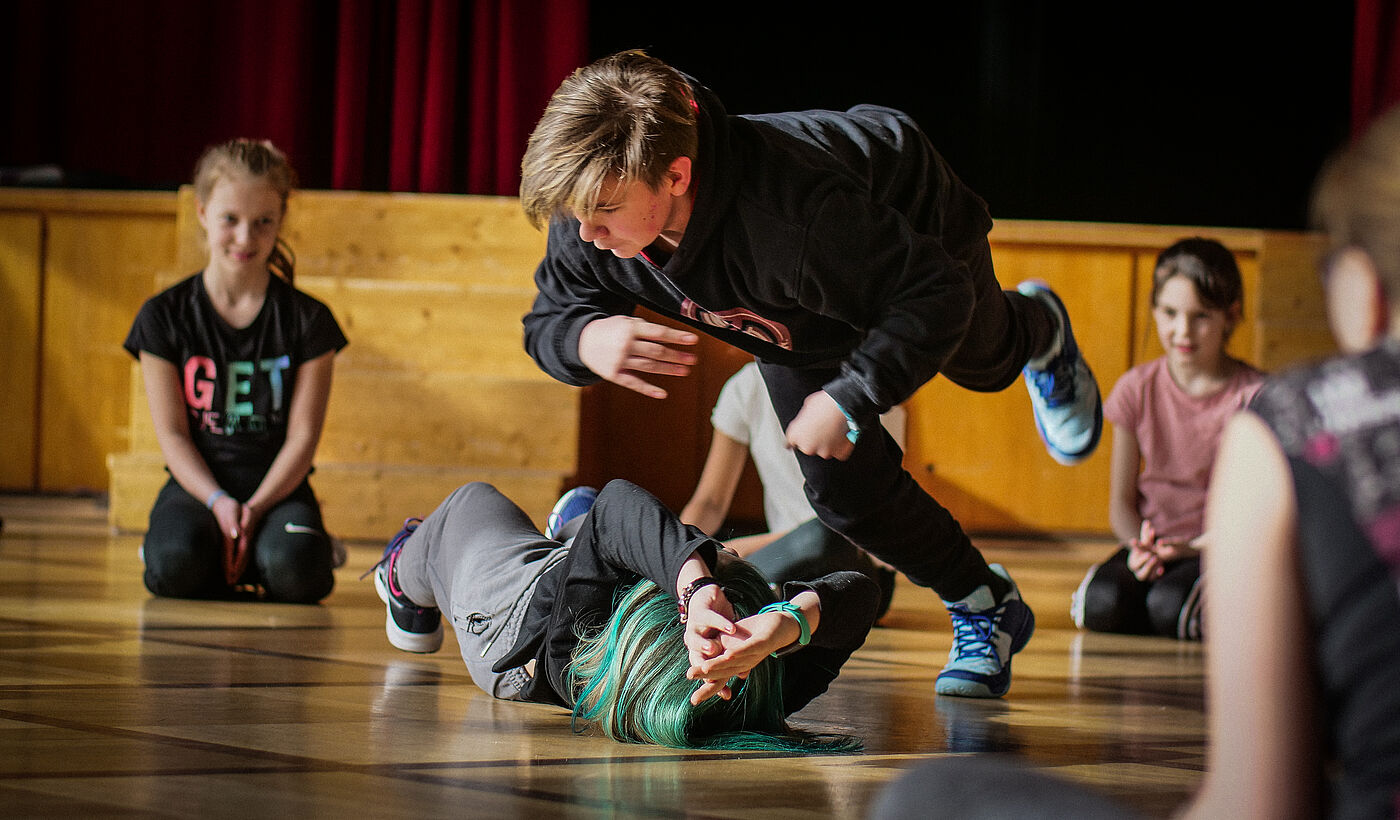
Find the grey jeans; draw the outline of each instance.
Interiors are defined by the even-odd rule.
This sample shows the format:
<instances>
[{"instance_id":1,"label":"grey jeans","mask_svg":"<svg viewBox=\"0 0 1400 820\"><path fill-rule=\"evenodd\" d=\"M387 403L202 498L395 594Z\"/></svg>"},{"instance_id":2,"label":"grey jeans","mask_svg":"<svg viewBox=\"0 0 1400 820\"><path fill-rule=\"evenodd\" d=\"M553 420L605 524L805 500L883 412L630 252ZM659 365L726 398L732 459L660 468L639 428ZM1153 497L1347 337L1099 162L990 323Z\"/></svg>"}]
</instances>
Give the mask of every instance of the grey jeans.
<instances>
[{"instance_id":1,"label":"grey jeans","mask_svg":"<svg viewBox=\"0 0 1400 820\"><path fill-rule=\"evenodd\" d=\"M475 684L496 698L515 699L529 677L522 666L496 674L490 667L513 648L535 587L542 574L565 557L569 548L560 542L545 538L522 509L489 484L471 483L454 490L408 539L396 563L397 580L404 593L419 606L437 606L453 626L464 662Z\"/></svg>"}]
</instances>

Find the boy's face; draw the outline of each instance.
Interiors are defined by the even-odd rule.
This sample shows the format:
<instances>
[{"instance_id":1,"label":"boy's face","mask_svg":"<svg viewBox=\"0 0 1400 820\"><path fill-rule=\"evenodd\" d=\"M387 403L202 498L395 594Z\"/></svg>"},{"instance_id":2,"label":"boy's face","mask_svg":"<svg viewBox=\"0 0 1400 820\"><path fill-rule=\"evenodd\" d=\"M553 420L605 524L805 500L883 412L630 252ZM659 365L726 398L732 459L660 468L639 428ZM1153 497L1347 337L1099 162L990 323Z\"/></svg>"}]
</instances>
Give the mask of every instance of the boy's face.
<instances>
[{"instance_id":1,"label":"boy's face","mask_svg":"<svg viewBox=\"0 0 1400 820\"><path fill-rule=\"evenodd\" d=\"M590 214L574 214L580 223L579 234L581 239L620 258L632 258L654 243L664 232L669 240L678 243L689 219L689 201L685 194L689 188L689 158L679 158L655 190L638 180L621 185L616 179L605 183L600 193L596 210ZM677 167L682 162L683 170Z\"/></svg>"}]
</instances>

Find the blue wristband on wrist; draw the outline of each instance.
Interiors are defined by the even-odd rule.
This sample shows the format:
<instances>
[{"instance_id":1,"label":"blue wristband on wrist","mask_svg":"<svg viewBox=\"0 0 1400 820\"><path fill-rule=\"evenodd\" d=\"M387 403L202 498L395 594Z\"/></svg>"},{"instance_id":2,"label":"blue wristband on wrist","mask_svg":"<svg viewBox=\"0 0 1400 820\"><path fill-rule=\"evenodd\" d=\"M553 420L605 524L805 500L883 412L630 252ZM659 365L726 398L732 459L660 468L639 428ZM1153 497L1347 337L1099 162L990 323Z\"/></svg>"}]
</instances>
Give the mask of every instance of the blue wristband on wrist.
<instances>
[{"instance_id":1,"label":"blue wristband on wrist","mask_svg":"<svg viewBox=\"0 0 1400 820\"><path fill-rule=\"evenodd\" d=\"M810 627L800 608L790 601L781 601L764 606L756 614L762 614L770 612L783 612L793 617L799 625L800 634L795 647L802 647L808 645L811 640L811 634ZM782 650L772 653L772 657L778 657L782 654Z\"/></svg>"},{"instance_id":2,"label":"blue wristband on wrist","mask_svg":"<svg viewBox=\"0 0 1400 820\"><path fill-rule=\"evenodd\" d=\"M210 494L205 503L207 508L211 509L218 500L229 495L230 494L221 488Z\"/></svg>"},{"instance_id":3,"label":"blue wristband on wrist","mask_svg":"<svg viewBox=\"0 0 1400 820\"><path fill-rule=\"evenodd\" d=\"M837 402L837 407L841 411L847 422L848 428L846 435L847 439L853 444L857 443L861 433L861 428L849 412Z\"/></svg>"}]
</instances>

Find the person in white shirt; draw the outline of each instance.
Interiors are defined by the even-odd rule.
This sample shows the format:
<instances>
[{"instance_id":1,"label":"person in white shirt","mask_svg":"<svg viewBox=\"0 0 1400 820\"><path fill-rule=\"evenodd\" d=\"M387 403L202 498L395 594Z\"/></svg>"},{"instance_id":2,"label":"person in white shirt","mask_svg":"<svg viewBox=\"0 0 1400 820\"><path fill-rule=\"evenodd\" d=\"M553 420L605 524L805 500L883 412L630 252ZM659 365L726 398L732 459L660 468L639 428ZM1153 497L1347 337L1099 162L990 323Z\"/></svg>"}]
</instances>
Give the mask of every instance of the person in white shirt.
<instances>
[{"instance_id":1,"label":"person in white shirt","mask_svg":"<svg viewBox=\"0 0 1400 820\"><path fill-rule=\"evenodd\" d=\"M713 437L698 484L680 514L681 520L714 535L721 534L747 460L752 457L762 485L767 531L725 539L726 546L755 565L774 583L818 577L833 571L858 569L881 585L882 597L878 616L883 616L891 604L896 572L820 522L805 495L803 477L793 451L786 445L786 438L755 361L744 364L725 384L712 412ZM881 416L882 424L902 450L905 445L906 412L897 405Z\"/></svg>"}]
</instances>

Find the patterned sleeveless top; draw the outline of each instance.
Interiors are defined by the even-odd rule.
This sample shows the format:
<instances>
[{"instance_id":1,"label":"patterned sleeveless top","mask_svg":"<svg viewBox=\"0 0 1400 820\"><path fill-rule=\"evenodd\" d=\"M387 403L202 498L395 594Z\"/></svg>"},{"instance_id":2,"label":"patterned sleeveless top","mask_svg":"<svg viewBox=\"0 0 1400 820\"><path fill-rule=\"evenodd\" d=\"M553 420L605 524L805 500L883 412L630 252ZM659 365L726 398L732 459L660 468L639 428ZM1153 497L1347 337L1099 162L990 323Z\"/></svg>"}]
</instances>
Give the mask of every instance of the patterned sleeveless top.
<instances>
[{"instance_id":1,"label":"patterned sleeveless top","mask_svg":"<svg viewBox=\"0 0 1400 820\"><path fill-rule=\"evenodd\" d=\"M1314 644L1315 671L1321 690L1327 743L1329 817L1400 817L1400 381L1400 342L1391 340L1364 355L1334 358L1312 367L1284 373L1268 382L1250 406L1274 432L1288 460L1298 505L1298 538ZM1267 639L1267 624L1240 625Z\"/></svg>"}]
</instances>

